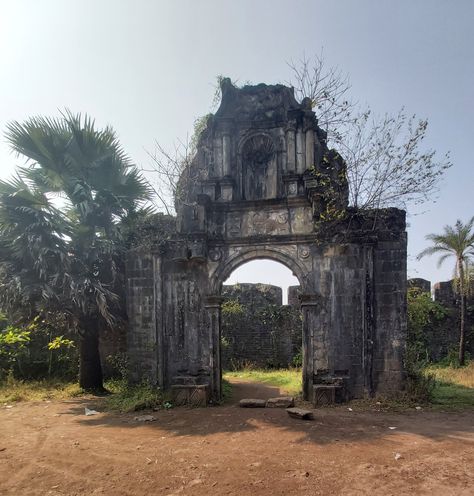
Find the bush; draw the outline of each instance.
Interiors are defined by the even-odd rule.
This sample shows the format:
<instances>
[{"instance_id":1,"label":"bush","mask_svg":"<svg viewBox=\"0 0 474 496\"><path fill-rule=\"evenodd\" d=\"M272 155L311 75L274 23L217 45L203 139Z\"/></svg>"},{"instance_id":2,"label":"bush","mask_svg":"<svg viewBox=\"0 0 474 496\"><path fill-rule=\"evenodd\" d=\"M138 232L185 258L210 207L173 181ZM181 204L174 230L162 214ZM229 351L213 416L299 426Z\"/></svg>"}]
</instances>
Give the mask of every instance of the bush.
<instances>
[{"instance_id":1,"label":"bush","mask_svg":"<svg viewBox=\"0 0 474 496\"><path fill-rule=\"evenodd\" d=\"M110 381L105 385L113 394L106 399L106 404L109 409L124 412L129 412L147 409L168 408L172 406L168 399L158 387L152 385L147 382L143 382L135 385L128 384L125 380L118 380L114 381Z\"/></svg>"},{"instance_id":2,"label":"bush","mask_svg":"<svg viewBox=\"0 0 474 496\"><path fill-rule=\"evenodd\" d=\"M0 381L10 375L17 379L38 379L54 377L69 380L75 379L77 375L78 354L74 342L65 335L67 331L63 322L48 322L38 316L29 322L21 324L13 324L4 315L0 313Z\"/></svg>"},{"instance_id":3,"label":"bush","mask_svg":"<svg viewBox=\"0 0 474 496\"><path fill-rule=\"evenodd\" d=\"M302 348L300 348L298 352L298 353L295 354L292 359L292 366L295 367L299 368L302 367L303 361L303 355Z\"/></svg>"},{"instance_id":4,"label":"bush","mask_svg":"<svg viewBox=\"0 0 474 496\"><path fill-rule=\"evenodd\" d=\"M422 403L427 403L431 401L433 397L434 390L436 386L436 381L434 375L427 373L425 369L428 362L419 359L418 351L418 347L408 344L405 359L406 382L405 395L407 400L410 401Z\"/></svg>"},{"instance_id":5,"label":"bush","mask_svg":"<svg viewBox=\"0 0 474 496\"><path fill-rule=\"evenodd\" d=\"M429 350L428 336L427 331L436 327L447 315L447 310L440 304L432 300L431 296L428 292L424 292L420 289L416 287L408 288L407 299L407 344L411 355L410 360L418 362L419 361L425 362L430 358L428 350Z\"/></svg>"},{"instance_id":6,"label":"bush","mask_svg":"<svg viewBox=\"0 0 474 496\"><path fill-rule=\"evenodd\" d=\"M459 363L459 352L457 347L453 347L449 349L449 350L447 355L435 365L442 367L459 368L462 366ZM466 364L470 363L469 362L471 357L469 352L465 352L465 356Z\"/></svg>"}]
</instances>

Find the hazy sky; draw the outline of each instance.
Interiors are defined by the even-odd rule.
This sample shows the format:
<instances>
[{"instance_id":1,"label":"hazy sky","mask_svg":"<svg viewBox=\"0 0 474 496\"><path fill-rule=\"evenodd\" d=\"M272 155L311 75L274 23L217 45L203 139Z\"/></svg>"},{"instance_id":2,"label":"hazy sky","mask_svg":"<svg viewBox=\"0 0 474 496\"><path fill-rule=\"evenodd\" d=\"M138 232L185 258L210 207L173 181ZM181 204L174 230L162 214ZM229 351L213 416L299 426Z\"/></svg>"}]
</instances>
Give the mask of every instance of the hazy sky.
<instances>
[{"instance_id":1,"label":"hazy sky","mask_svg":"<svg viewBox=\"0 0 474 496\"><path fill-rule=\"evenodd\" d=\"M155 139L167 146L192 132L194 120L209 111L214 93L216 75L222 74L241 81L276 83L289 80L287 61L320 52L323 47L327 64L337 66L350 75L353 97L362 103L369 103L377 113L394 112L404 105L408 112L429 118L429 135L426 145L443 153L450 150L454 166L445 177L437 203L424 206L418 214L409 216L409 276L423 277L436 281L450 278L453 264L448 263L440 270L436 268L436 259L415 260L416 254L426 246L424 235L440 231L442 226L473 215L472 201L474 181L472 152L474 104L474 1L358 0L347 1L207 0L0 0L0 131L3 135L7 121L24 119L34 114L57 115L59 109L69 108L75 112L88 112L101 125L110 124L116 129L127 152L138 164L147 165L146 150L152 150ZM265 263L252 268L242 267L236 277L240 283L255 278L263 282L275 282L275 276L283 286L294 283ZM19 161L9 153L3 137L0 143L0 177L7 177Z\"/></svg>"}]
</instances>

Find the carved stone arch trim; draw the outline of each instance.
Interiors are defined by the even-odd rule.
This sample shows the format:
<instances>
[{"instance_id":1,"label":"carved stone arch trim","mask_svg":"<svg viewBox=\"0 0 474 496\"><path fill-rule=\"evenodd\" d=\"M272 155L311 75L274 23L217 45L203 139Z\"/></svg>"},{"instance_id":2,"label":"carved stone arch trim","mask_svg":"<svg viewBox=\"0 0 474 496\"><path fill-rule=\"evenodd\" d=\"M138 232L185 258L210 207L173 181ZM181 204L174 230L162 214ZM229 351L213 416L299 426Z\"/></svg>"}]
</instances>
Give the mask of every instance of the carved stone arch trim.
<instances>
[{"instance_id":1,"label":"carved stone arch trim","mask_svg":"<svg viewBox=\"0 0 474 496\"><path fill-rule=\"evenodd\" d=\"M253 129L243 134L238 141L237 146L237 152L240 158L241 157L242 151L246 143L255 138L262 136L269 139L273 144L275 152L277 152L278 148L277 144L272 134L263 130L257 129Z\"/></svg>"},{"instance_id":2,"label":"carved stone arch trim","mask_svg":"<svg viewBox=\"0 0 474 496\"><path fill-rule=\"evenodd\" d=\"M261 259L267 259L279 262L292 271L299 281L301 289L303 293L312 292L313 289L307 277L308 269L301 264L296 258L275 248L261 247L262 248L245 249L222 260L213 275L211 285L213 294L220 294L224 282L238 267L250 261Z\"/></svg>"}]
</instances>

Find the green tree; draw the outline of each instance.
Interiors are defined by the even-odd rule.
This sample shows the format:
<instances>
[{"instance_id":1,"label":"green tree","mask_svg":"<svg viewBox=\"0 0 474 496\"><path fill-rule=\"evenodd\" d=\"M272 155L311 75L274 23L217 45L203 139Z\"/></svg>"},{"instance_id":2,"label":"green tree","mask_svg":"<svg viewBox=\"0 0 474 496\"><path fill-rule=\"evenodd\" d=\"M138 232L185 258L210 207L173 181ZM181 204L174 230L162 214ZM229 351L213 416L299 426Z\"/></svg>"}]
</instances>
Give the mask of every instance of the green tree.
<instances>
[{"instance_id":1,"label":"green tree","mask_svg":"<svg viewBox=\"0 0 474 496\"><path fill-rule=\"evenodd\" d=\"M61 118L53 119L38 117L32 118L23 123L14 122L8 125L6 137L15 152L26 159L26 166L19 168L16 178L0 183L0 302L3 309L30 317L38 314L59 313L66 316L80 337L80 360L79 381L82 388L89 389L102 389L102 373L98 346L100 328L117 325L125 318L123 299L123 262L124 242L120 222L137 213L151 194L149 186L124 152L113 130L109 126L99 131L91 118L66 112Z\"/></svg>"},{"instance_id":2,"label":"green tree","mask_svg":"<svg viewBox=\"0 0 474 496\"><path fill-rule=\"evenodd\" d=\"M465 331L466 309L466 297L469 285L466 279L469 272L469 263L470 257L474 255L474 216L465 225L461 220L457 220L454 226L445 226L442 234L430 234L426 236L427 240L432 242L432 245L421 252L418 256L419 259L427 255L440 255L438 262L438 268L449 257L455 257L455 276L458 282L457 287L460 297L460 329L459 352L459 361L460 365L464 365L465 359Z\"/></svg>"}]
</instances>

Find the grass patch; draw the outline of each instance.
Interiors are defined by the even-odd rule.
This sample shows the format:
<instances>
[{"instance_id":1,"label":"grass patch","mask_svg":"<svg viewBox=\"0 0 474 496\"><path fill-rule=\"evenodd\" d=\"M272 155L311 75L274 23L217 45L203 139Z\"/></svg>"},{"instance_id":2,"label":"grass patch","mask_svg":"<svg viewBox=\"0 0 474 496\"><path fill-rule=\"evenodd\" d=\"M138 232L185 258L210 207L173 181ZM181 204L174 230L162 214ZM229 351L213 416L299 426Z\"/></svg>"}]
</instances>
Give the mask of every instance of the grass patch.
<instances>
[{"instance_id":1,"label":"grass patch","mask_svg":"<svg viewBox=\"0 0 474 496\"><path fill-rule=\"evenodd\" d=\"M134 385L129 385L126 381L120 380L110 381L106 382L106 387L112 394L105 398L105 405L108 410L124 412L129 412L147 409L152 409L171 408L172 404L169 402L168 397L161 392L158 388L151 385L146 382Z\"/></svg>"},{"instance_id":2,"label":"grass patch","mask_svg":"<svg viewBox=\"0 0 474 496\"><path fill-rule=\"evenodd\" d=\"M436 380L436 385L433 394L432 403L434 407L439 407L445 409L457 409L470 408L474 407L474 362L471 361L467 366L460 367L433 365L426 368L425 372L434 376Z\"/></svg>"},{"instance_id":3,"label":"grass patch","mask_svg":"<svg viewBox=\"0 0 474 496\"><path fill-rule=\"evenodd\" d=\"M235 371L228 371L223 374L223 378L227 380L233 378L244 379L253 382L263 383L272 386L278 387L285 393L293 396L301 394L302 390L302 371L298 368L292 368L290 369L246 369Z\"/></svg>"},{"instance_id":4,"label":"grass patch","mask_svg":"<svg viewBox=\"0 0 474 496\"><path fill-rule=\"evenodd\" d=\"M32 381L25 381L9 378L4 382L0 383L0 403L7 403L27 401L61 400L80 396L84 393L77 383L68 382L55 379Z\"/></svg>"},{"instance_id":5,"label":"grass patch","mask_svg":"<svg viewBox=\"0 0 474 496\"><path fill-rule=\"evenodd\" d=\"M32 381L24 381L11 378L8 379L0 384L0 403L9 403L27 401L62 400L73 398L86 394L77 383L63 381L56 379ZM158 389L146 383L135 385L128 385L124 380L110 380L105 382L105 387L111 394L104 399L104 404L106 409L114 411L128 412L156 408L168 408L172 406L167 397Z\"/></svg>"},{"instance_id":6,"label":"grass patch","mask_svg":"<svg viewBox=\"0 0 474 496\"><path fill-rule=\"evenodd\" d=\"M474 408L474 389L454 384L446 383L438 381L433 394L432 405L435 407L440 407L443 409L455 409Z\"/></svg>"},{"instance_id":7,"label":"grass patch","mask_svg":"<svg viewBox=\"0 0 474 496\"><path fill-rule=\"evenodd\" d=\"M437 380L446 383L454 384L468 388L474 388L474 361L472 361L465 366L461 367L434 365L430 366L425 369L426 373L434 375Z\"/></svg>"}]
</instances>

